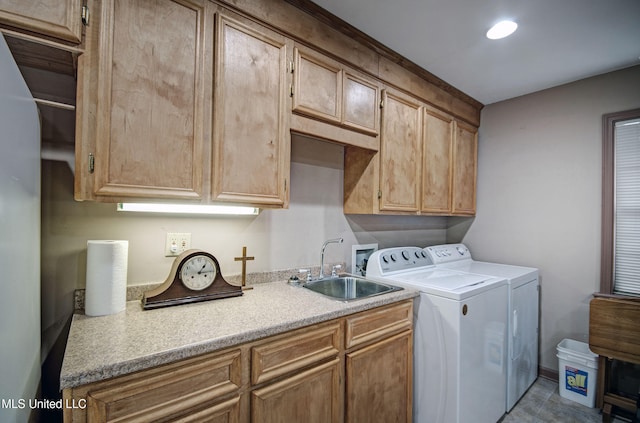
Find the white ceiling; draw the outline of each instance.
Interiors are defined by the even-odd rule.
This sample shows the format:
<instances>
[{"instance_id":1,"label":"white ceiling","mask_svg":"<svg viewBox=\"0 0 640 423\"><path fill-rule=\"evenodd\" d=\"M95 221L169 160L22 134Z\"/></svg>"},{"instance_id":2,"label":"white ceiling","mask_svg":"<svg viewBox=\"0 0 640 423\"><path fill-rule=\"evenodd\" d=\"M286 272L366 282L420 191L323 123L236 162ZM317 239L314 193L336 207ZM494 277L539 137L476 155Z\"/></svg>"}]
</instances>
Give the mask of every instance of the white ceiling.
<instances>
[{"instance_id":1,"label":"white ceiling","mask_svg":"<svg viewBox=\"0 0 640 423\"><path fill-rule=\"evenodd\" d=\"M488 104L596 75L640 64L640 0L352 0L312 0L317 4L433 74L484 104ZM495 22L510 18L518 23L518 29L513 35L504 39L491 41L484 36L486 32Z\"/></svg>"}]
</instances>

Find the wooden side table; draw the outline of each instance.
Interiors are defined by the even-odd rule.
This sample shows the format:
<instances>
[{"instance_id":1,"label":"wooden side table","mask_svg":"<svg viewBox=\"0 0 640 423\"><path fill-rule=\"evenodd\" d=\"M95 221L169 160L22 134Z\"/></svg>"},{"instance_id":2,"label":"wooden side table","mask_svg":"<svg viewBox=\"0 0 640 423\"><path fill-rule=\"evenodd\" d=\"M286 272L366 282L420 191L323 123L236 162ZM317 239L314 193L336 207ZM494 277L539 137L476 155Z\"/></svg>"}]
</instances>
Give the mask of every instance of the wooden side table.
<instances>
[{"instance_id":1,"label":"wooden side table","mask_svg":"<svg viewBox=\"0 0 640 423\"><path fill-rule=\"evenodd\" d=\"M602 423L610 423L613 405L637 414L638 410L637 401L616 394L610 391L611 386L610 373L612 359L640 364L640 299L614 296L597 296L590 301L589 340L589 346L592 351L600 356L599 360L596 402L597 406L602 409Z\"/></svg>"}]
</instances>

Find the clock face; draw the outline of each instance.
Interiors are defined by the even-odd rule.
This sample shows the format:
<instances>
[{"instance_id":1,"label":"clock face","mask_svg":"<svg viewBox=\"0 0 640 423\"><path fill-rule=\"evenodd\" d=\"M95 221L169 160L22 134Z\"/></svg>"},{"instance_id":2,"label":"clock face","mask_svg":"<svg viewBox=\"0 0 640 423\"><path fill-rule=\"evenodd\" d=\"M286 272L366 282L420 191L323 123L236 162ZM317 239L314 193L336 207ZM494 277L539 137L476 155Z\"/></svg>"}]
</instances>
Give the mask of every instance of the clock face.
<instances>
[{"instance_id":1,"label":"clock face","mask_svg":"<svg viewBox=\"0 0 640 423\"><path fill-rule=\"evenodd\" d=\"M205 289L211 285L214 281L217 271L213 261L210 257L203 255L195 255L184 262L180 272L180 278L183 284L189 289L199 291Z\"/></svg>"}]
</instances>

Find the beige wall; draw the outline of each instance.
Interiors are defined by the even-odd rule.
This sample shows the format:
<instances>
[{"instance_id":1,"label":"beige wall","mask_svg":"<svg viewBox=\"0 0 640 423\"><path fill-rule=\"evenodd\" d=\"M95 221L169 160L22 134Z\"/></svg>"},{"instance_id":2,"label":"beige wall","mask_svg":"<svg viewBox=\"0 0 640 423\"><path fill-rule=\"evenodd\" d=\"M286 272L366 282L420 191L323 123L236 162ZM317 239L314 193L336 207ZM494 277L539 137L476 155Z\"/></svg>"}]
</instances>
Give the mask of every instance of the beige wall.
<instances>
[{"instance_id":1,"label":"beige wall","mask_svg":"<svg viewBox=\"0 0 640 423\"><path fill-rule=\"evenodd\" d=\"M472 222L464 221L459 224L467 232L463 239L477 259L539 267L541 279L541 366L557 370L556 346L564 337L588 342L589 301L593 292L599 290L600 248L602 114L640 107L640 66L631 68L603 75L487 106L483 109L479 140L478 211ZM449 232L461 232L458 227Z\"/></svg>"}]
</instances>

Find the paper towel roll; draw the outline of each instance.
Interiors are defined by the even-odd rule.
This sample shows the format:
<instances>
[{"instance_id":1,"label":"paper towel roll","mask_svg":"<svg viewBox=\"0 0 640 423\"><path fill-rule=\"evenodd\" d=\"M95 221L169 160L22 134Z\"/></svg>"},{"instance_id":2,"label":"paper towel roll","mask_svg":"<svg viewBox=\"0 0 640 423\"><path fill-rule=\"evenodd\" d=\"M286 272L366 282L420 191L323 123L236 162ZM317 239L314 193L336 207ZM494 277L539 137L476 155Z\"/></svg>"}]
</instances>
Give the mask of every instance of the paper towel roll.
<instances>
[{"instance_id":1,"label":"paper towel roll","mask_svg":"<svg viewBox=\"0 0 640 423\"><path fill-rule=\"evenodd\" d=\"M126 306L127 271L128 253L128 240L88 240L87 245L87 262L85 304L85 314L91 316L99 316L117 313L124 310Z\"/></svg>"}]
</instances>

